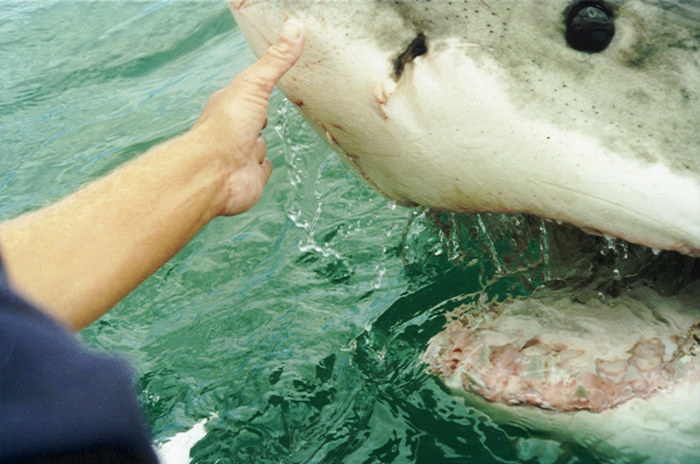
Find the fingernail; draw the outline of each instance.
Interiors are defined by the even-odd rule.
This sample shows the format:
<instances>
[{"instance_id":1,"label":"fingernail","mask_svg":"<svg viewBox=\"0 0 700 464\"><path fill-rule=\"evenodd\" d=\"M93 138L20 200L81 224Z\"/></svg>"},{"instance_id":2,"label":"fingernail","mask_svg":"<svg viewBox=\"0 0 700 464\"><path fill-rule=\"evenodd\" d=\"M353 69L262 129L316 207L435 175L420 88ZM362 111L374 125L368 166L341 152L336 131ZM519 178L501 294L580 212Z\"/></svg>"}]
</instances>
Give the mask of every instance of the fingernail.
<instances>
[{"instance_id":1,"label":"fingernail","mask_svg":"<svg viewBox=\"0 0 700 464\"><path fill-rule=\"evenodd\" d=\"M293 18L291 18L286 21L282 30L280 34L280 37L288 40L295 41L301 36L302 30L302 26L300 22Z\"/></svg>"}]
</instances>

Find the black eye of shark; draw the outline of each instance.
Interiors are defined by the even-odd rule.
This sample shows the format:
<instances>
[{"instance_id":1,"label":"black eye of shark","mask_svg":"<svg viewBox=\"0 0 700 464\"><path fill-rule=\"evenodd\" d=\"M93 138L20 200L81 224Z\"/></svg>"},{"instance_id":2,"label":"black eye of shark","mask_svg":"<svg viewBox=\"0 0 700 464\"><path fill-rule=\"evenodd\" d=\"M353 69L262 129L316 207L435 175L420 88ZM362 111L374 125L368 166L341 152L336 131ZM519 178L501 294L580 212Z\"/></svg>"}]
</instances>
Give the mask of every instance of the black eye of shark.
<instances>
[{"instance_id":1,"label":"black eye of shark","mask_svg":"<svg viewBox=\"0 0 700 464\"><path fill-rule=\"evenodd\" d=\"M566 41L573 49L584 52L591 53L596 53L604 51L610 43L615 33L614 21L612 13L602 2L583 0L572 5L565 11L566 21Z\"/></svg>"}]
</instances>

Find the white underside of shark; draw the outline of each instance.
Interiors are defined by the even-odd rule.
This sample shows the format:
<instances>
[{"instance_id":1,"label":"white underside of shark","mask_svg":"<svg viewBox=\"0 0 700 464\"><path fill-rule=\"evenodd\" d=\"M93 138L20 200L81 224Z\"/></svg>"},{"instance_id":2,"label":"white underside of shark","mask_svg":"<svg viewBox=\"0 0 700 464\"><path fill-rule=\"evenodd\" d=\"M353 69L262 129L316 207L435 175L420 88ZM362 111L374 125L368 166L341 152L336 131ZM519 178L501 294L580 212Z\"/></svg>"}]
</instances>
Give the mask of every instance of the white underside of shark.
<instances>
[{"instance_id":1,"label":"white underside of shark","mask_svg":"<svg viewBox=\"0 0 700 464\"><path fill-rule=\"evenodd\" d=\"M363 177L386 196L402 204L459 212L524 212L573 224L590 232L623 238L631 242L698 256L700 252L700 179L696 127L700 127L700 101L692 94L689 102L679 103L654 87L669 85L691 88L700 86L700 57L690 54L670 72L685 75L683 83L638 79L650 73L605 57L581 54L550 35L560 32L555 26L542 37L523 37L523 41L546 40L546 46L530 62L513 62L514 71L505 63L497 46L519 48L519 43L492 43L475 38L445 34L433 37L426 30L427 52L408 61L397 78L394 67L397 57L416 34L400 11L376 7L373 2L277 2L230 0L230 6L243 33L259 55L275 40L285 18L296 17L307 27L307 45L301 60L281 81L281 88L309 120ZM389 36L405 34L392 49L369 32L355 27L358 21L376 22ZM622 17L612 47L632 47L634 20ZM540 2L531 8L555 12L556 26L567 2ZM559 53L564 70L550 69L537 76L537 66L550 68ZM512 82L533 80L531 97L525 84ZM437 8L449 2L435 2L426 8ZM472 8L484 9L479 1Z\"/></svg>"}]
</instances>

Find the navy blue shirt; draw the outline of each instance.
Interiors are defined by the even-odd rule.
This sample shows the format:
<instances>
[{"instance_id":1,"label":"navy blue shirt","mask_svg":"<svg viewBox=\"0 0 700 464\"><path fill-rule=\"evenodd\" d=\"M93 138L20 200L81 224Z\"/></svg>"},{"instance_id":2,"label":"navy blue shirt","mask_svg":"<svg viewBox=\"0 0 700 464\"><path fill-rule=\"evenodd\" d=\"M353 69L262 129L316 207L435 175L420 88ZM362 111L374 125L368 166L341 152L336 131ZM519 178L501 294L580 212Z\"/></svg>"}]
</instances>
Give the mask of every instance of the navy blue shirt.
<instances>
[{"instance_id":1,"label":"navy blue shirt","mask_svg":"<svg viewBox=\"0 0 700 464\"><path fill-rule=\"evenodd\" d=\"M156 463L157 459L151 447L150 437L139 410L130 370L123 361L94 353L83 346L66 330L16 294L9 286L0 266L0 463L45 462L103 462L126 463L131 462Z\"/></svg>"}]
</instances>

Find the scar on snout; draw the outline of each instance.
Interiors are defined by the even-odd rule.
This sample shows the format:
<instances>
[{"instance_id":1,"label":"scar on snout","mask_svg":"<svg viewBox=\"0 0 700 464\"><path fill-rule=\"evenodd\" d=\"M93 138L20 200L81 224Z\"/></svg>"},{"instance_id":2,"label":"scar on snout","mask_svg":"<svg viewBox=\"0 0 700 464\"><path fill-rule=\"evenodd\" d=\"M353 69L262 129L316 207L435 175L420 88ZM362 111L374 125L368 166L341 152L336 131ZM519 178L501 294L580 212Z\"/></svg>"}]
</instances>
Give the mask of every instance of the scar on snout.
<instances>
[{"instance_id":1,"label":"scar on snout","mask_svg":"<svg viewBox=\"0 0 700 464\"><path fill-rule=\"evenodd\" d=\"M389 119L385 109L385 106L389 100L389 96L391 92L386 89L386 83L382 83L376 90L374 95L375 101L375 110L380 117L384 120L388 120Z\"/></svg>"}]
</instances>

